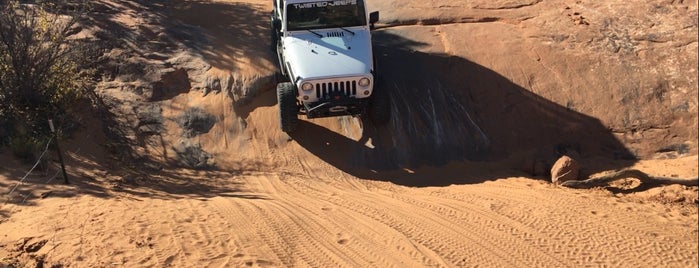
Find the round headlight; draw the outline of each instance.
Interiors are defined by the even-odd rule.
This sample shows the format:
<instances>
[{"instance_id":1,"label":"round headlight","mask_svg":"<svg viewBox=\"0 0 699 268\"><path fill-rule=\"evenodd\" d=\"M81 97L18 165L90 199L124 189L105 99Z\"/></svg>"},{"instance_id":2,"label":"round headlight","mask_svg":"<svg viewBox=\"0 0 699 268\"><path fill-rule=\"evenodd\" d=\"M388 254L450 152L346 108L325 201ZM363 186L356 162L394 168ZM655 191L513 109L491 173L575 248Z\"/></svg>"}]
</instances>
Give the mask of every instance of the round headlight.
<instances>
[{"instance_id":1,"label":"round headlight","mask_svg":"<svg viewBox=\"0 0 699 268\"><path fill-rule=\"evenodd\" d=\"M360 87L366 87L370 85L370 79L369 79L365 77L366 78L361 78L358 83Z\"/></svg>"},{"instance_id":2,"label":"round headlight","mask_svg":"<svg viewBox=\"0 0 699 268\"><path fill-rule=\"evenodd\" d=\"M304 82L306 83L303 83L301 87L303 89L301 90L308 91L313 90L313 84L309 82Z\"/></svg>"}]
</instances>

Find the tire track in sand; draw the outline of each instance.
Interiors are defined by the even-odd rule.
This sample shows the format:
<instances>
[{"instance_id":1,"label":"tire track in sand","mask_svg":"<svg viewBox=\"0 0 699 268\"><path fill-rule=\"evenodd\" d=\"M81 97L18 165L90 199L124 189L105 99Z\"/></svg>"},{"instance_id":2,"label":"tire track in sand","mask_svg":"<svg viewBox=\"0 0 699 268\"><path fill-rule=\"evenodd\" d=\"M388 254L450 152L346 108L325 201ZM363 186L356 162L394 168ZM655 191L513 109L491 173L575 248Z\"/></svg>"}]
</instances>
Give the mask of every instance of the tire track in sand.
<instances>
[{"instance_id":1,"label":"tire track in sand","mask_svg":"<svg viewBox=\"0 0 699 268\"><path fill-rule=\"evenodd\" d=\"M659 234L655 224L645 219L661 212L652 210L644 215L631 215L613 199L599 198L548 186L536 188L527 183L502 184L490 182L485 185L458 186L473 188L467 191L457 190L458 195L450 195L448 187L436 192L400 187L395 191L370 191L358 192L339 183L326 186L306 187L293 183L287 185L303 193L365 215L404 234L408 239L424 246L454 265L468 265L476 263L486 263L496 265L508 265L545 266L566 264L586 265L655 264L663 266L686 265L694 263L697 258L691 242L698 240L687 238L692 232L691 228L679 226L667 226L681 228ZM332 186L337 193L331 196L325 195L317 189L324 189ZM459 258L461 253L468 250L481 251L464 258ZM478 241L477 246L470 245L463 240ZM511 262L502 262L502 255ZM303 179L313 181L313 177Z\"/></svg>"},{"instance_id":2,"label":"tire track in sand","mask_svg":"<svg viewBox=\"0 0 699 268\"><path fill-rule=\"evenodd\" d=\"M306 195L312 195L325 200L337 206L353 211L373 220L377 224L385 225L403 235L407 241L403 241L423 254L428 260L424 265L433 266L469 265L471 263L485 263L496 264L492 260L500 260L499 265L513 266L517 263L507 262L510 253L504 250L499 245L489 242L488 237L470 232L471 230L459 226L431 211L422 210L416 211L414 207L400 202L395 199L371 192L358 193L353 191L335 195L320 195L316 192L311 192L309 188L295 186L296 184L291 183L286 185L292 187Z\"/></svg>"},{"instance_id":3,"label":"tire track in sand","mask_svg":"<svg viewBox=\"0 0 699 268\"><path fill-rule=\"evenodd\" d=\"M651 210L644 214L627 217L623 204L615 206L616 201L545 186L533 186L529 183L501 182L434 188L409 188L382 182L367 181L343 176L334 180L329 177L317 178L301 174L265 174L248 174L244 179L244 191L266 199L214 198L212 209L230 225L237 245L244 250L237 254L250 260L236 263L263 266L381 267L450 266L545 266L588 265L657 264L663 266L686 266L696 259L689 250L677 254L678 244L688 244L687 238L670 231L653 235L647 232L658 231L642 217L657 212ZM614 224L598 224L611 219Z\"/></svg>"},{"instance_id":4,"label":"tire track in sand","mask_svg":"<svg viewBox=\"0 0 699 268\"><path fill-rule=\"evenodd\" d=\"M167 206L168 209L163 211L159 206L146 207L145 210L154 215L159 215L160 222L150 222L147 228L152 237L153 244L145 243L141 245L152 250L158 262L166 266L177 263L197 263L207 266L214 266L227 265L231 258L230 252L236 252L239 246L231 243L230 235L223 226L222 218L212 212L207 202L196 200L183 199L174 201L178 204L174 206Z\"/></svg>"},{"instance_id":5,"label":"tire track in sand","mask_svg":"<svg viewBox=\"0 0 699 268\"><path fill-rule=\"evenodd\" d=\"M446 223L457 224L470 231L475 232L506 252L511 253L508 257L518 264L533 267L548 265L565 266L566 260L545 251L536 246L541 243L549 240L537 231L521 223L495 213L491 210L486 210L479 206L469 202L457 203L453 200L429 196L423 196L419 199L409 195L394 195L390 197L403 202L419 210L423 213L434 213L441 216L437 223ZM457 252L451 252L449 256L453 259L458 259Z\"/></svg>"},{"instance_id":6,"label":"tire track in sand","mask_svg":"<svg viewBox=\"0 0 699 268\"><path fill-rule=\"evenodd\" d=\"M455 191L460 194L438 193L436 195L449 200L453 199L469 205L473 209L480 209L499 223L515 222L527 227L529 233L539 234L537 239L531 240L533 246L576 265L606 265L669 266L694 264L697 260L696 251L689 250L696 245L697 238L688 239L691 228L666 224L666 232L658 234L657 223L648 219L663 213L650 207L645 210L632 213L624 206L624 202L611 198L597 198L589 193L551 187L534 188L525 186L517 187L508 186L518 184L514 183L503 186L495 185L473 187L478 196L464 195L462 191Z\"/></svg>"},{"instance_id":7,"label":"tire track in sand","mask_svg":"<svg viewBox=\"0 0 699 268\"><path fill-rule=\"evenodd\" d=\"M278 265L289 266L306 265L314 267L362 267L373 266L371 260L377 260L385 265L390 263L369 249L358 250L351 246L348 239L344 237L342 233L344 221L339 222L333 217L321 217L325 211L321 201L309 198L298 192L290 191L288 185L283 184L284 178L279 175L263 175L248 179L251 190L263 192L270 200L217 199L217 208L222 214L237 215L243 215L248 218L249 226L246 231L255 233L278 259ZM231 217L231 221L238 220Z\"/></svg>"}]
</instances>

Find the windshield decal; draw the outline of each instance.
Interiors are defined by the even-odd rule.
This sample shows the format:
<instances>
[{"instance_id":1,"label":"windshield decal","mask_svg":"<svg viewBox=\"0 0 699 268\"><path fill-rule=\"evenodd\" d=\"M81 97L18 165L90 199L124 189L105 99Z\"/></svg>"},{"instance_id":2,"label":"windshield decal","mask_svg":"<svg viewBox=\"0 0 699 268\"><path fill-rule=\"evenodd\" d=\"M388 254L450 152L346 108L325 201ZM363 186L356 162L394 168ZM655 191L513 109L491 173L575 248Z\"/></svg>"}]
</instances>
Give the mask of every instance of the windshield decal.
<instances>
[{"instance_id":1,"label":"windshield decal","mask_svg":"<svg viewBox=\"0 0 699 268\"><path fill-rule=\"evenodd\" d=\"M333 1L321 1L304 3L292 4L287 5L286 22L288 31L309 30L335 28L343 28L359 26L365 26L367 22L363 0L335 0Z\"/></svg>"},{"instance_id":2,"label":"windshield decal","mask_svg":"<svg viewBox=\"0 0 699 268\"><path fill-rule=\"evenodd\" d=\"M357 0L339 0L335 1L326 1L307 3L298 4L294 4L294 7L298 9L307 8L325 7L330 6L338 6L355 5L357 4Z\"/></svg>"}]
</instances>

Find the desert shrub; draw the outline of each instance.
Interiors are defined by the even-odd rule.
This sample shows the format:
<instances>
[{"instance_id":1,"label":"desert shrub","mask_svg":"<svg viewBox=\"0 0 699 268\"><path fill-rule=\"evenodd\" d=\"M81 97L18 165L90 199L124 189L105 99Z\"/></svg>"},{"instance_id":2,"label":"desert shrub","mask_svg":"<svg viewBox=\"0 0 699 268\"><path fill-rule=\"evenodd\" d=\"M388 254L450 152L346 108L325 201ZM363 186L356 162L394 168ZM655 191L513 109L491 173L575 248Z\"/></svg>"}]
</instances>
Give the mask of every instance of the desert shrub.
<instances>
[{"instance_id":1,"label":"desert shrub","mask_svg":"<svg viewBox=\"0 0 699 268\"><path fill-rule=\"evenodd\" d=\"M216 117L210 114L206 113L203 109L196 107L188 109L180 116L175 120L183 130L184 137L190 138L201 134L208 133L213 126L216 122Z\"/></svg>"},{"instance_id":2,"label":"desert shrub","mask_svg":"<svg viewBox=\"0 0 699 268\"><path fill-rule=\"evenodd\" d=\"M9 137L8 147L14 156L22 160L27 163L32 163L30 162L36 161L39 156L42 146L46 141L40 138L39 139L40 135L34 135L22 127L18 127L18 128L13 136Z\"/></svg>"},{"instance_id":3,"label":"desert shrub","mask_svg":"<svg viewBox=\"0 0 699 268\"><path fill-rule=\"evenodd\" d=\"M0 142L21 148L30 148L28 141L42 138L50 133L47 119L66 118L67 110L82 98L91 77L91 70L85 67L88 60L89 43L71 37L75 32L78 22L87 10L87 2L73 1L18 1L0 0L0 105L0 129Z\"/></svg>"}]
</instances>

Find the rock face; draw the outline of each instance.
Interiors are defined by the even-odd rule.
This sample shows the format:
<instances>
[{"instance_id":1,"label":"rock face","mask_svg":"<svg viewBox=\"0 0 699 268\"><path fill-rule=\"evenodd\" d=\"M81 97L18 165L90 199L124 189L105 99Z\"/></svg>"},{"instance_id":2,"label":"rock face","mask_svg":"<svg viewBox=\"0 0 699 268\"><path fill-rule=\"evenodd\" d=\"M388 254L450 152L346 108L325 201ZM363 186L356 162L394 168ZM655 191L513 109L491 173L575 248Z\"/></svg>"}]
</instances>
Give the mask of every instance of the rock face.
<instances>
[{"instance_id":1,"label":"rock face","mask_svg":"<svg viewBox=\"0 0 699 268\"><path fill-rule=\"evenodd\" d=\"M551 170L551 180L553 184L559 184L566 181L579 179L579 172L580 168L579 163L575 160L569 157L564 155L555 162Z\"/></svg>"},{"instance_id":2,"label":"rock face","mask_svg":"<svg viewBox=\"0 0 699 268\"><path fill-rule=\"evenodd\" d=\"M689 154L697 154L697 2L654 0L632 5L622 1L537 1L533 0L505 1L468 1L444 0L417 2L391 1L370 1L370 9L381 11L381 24L377 33L390 35L390 45L415 52L413 59L421 53L437 62L442 55L448 63L437 71L422 73L425 78L448 73L450 78L440 77L439 83L463 98L474 98L474 103L464 103L474 114L487 115L480 124L493 143L490 149L497 150L526 149L520 144L529 144L533 147L549 146L543 141L566 142L577 139L576 134L587 130L590 124L577 119L547 120L543 123L536 123L537 118L569 110L571 115L577 113L598 121L600 129L614 136L606 138L581 139L583 148L588 149L596 143L611 145L618 139L625 150L597 148L595 154L605 151L615 158L650 158L667 148L690 147ZM546 111L528 105L533 102L556 104ZM503 76L502 82L492 76L484 79L484 69ZM559 127L549 135L543 135L536 129L551 129L555 124ZM519 94L541 98L520 99ZM460 83L450 83L458 77L463 77ZM412 61L413 68L425 64ZM391 82L401 81L392 76ZM518 88L508 92L507 88Z\"/></svg>"},{"instance_id":3,"label":"rock face","mask_svg":"<svg viewBox=\"0 0 699 268\"><path fill-rule=\"evenodd\" d=\"M190 79L189 79L187 71L184 69L179 69L175 70L167 70L162 76L160 80L155 82L151 87L152 89L152 93L149 99L151 101L158 101L163 100L170 99L180 94L187 92L191 89Z\"/></svg>"},{"instance_id":4,"label":"rock face","mask_svg":"<svg viewBox=\"0 0 699 268\"><path fill-rule=\"evenodd\" d=\"M375 169L405 166L445 164L455 160L501 160L513 153L549 149L560 143L579 143L583 157L596 156L618 159L650 158L696 154L699 128L697 117L697 2L652 0L630 5L624 1L507 0L485 1L432 0L425 1L367 0L369 9L381 11L381 20L373 34L381 87L391 95L393 116L387 128L363 128L359 140L372 140L373 148L354 144L356 139L331 135L353 127L350 120L338 119L336 123L311 123L321 126L306 136L292 137L307 150L317 149L315 136L325 134L348 144L347 158L333 161L339 165L352 160L354 165ZM275 87L276 58L268 49L268 24L271 1L256 0L234 1L126 1L99 1L91 25L101 25L95 36L105 47L103 78L97 89L112 111L127 127L123 136L158 135L173 148L183 139L213 135L226 143L203 142L198 149L214 156L235 137L250 142L251 138L275 141L261 145L272 149L279 144L271 131L246 130L246 126L272 127L270 115L250 115L255 108L275 106L275 98L256 98ZM206 113L215 117L215 125L204 124L207 134L182 136L183 130L168 124L190 108L195 93L207 100L197 99ZM134 110L148 101L162 107L163 120L157 124L141 122ZM244 144L239 155L246 155Z\"/></svg>"}]
</instances>

